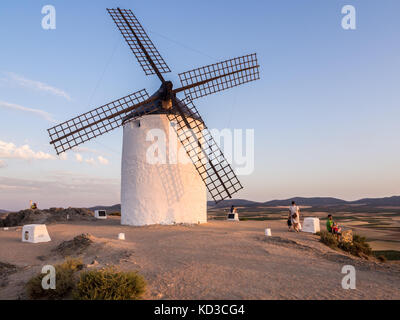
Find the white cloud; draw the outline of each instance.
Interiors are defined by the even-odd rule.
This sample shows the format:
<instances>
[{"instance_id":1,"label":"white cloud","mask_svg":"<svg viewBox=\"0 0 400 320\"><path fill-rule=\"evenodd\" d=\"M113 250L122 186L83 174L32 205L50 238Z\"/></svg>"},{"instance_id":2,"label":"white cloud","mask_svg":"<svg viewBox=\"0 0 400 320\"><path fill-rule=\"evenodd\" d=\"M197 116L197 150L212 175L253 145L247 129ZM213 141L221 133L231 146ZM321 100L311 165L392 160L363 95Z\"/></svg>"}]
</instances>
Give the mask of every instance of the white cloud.
<instances>
[{"instance_id":1,"label":"white cloud","mask_svg":"<svg viewBox=\"0 0 400 320\"><path fill-rule=\"evenodd\" d=\"M31 149L29 145L26 144L18 147L14 144L10 142L5 142L0 140L0 158L12 159L37 160L53 160L57 158L52 155L41 151L36 152Z\"/></svg>"},{"instance_id":2,"label":"white cloud","mask_svg":"<svg viewBox=\"0 0 400 320\"><path fill-rule=\"evenodd\" d=\"M60 160L67 160L68 159L68 155L65 153L60 154L58 157Z\"/></svg>"},{"instance_id":3,"label":"white cloud","mask_svg":"<svg viewBox=\"0 0 400 320\"><path fill-rule=\"evenodd\" d=\"M79 146L78 147L74 147L71 151L75 153L84 154L91 154L101 156L110 156L110 153L107 152L103 150L101 151L99 151L95 149ZM98 140L97 143L99 143ZM116 153L118 153L117 151Z\"/></svg>"},{"instance_id":4,"label":"white cloud","mask_svg":"<svg viewBox=\"0 0 400 320\"><path fill-rule=\"evenodd\" d=\"M78 161L80 163L84 162L83 161L83 157L79 154L76 154L75 157L76 161Z\"/></svg>"},{"instance_id":5,"label":"white cloud","mask_svg":"<svg viewBox=\"0 0 400 320\"><path fill-rule=\"evenodd\" d=\"M97 162L95 158L91 157L92 158L87 158L85 159L80 153L76 153L75 156L75 160L80 163L85 163L93 166L98 164L98 163L102 165L107 165L109 164L109 160L106 158L100 155L97 158ZM83 152L85 152L84 150Z\"/></svg>"},{"instance_id":6,"label":"white cloud","mask_svg":"<svg viewBox=\"0 0 400 320\"><path fill-rule=\"evenodd\" d=\"M89 153L98 154L99 152L97 150L85 147L76 147L72 149L73 152L78 153Z\"/></svg>"},{"instance_id":7,"label":"white cloud","mask_svg":"<svg viewBox=\"0 0 400 320\"><path fill-rule=\"evenodd\" d=\"M17 110L34 114L45 119L46 120L55 123L57 123L57 121L53 119L50 113L43 111L44 110L30 108L15 104L9 103L4 101L0 101L0 108L5 108Z\"/></svg>"},{"instance_id":8,"label":"white cloud","mask_svg":"<svg viewBox=\"0 0 400 320\"><path fill-rule=\"evenodd\" d=\"M89 158L91 159L86 159L85 162L91 165L95 165L96 164L96 160L95 162L94 158Z\"/></svg>"},{"instance_id":9,"label":"white cloud","mask_svg":"<svg viewBox=\"0 0 400 320\"><path fill-rule=\"evenodd\" d=\"M104 165L108 165L109 164L109 160L101 156L97 156L99 157L97 158L100 164Z\"/></svg>"},{"instance_id":10,"label":"white cloud","mask_svg":"<svg viewBox=\"0 0 400 320\"><path fill-rule=\"evenodd\" d=\"M7 167L7 163L3 160L0 160L0 168L4 168Z\"/></svg>"},{"instance_id":11,"label":"white cloud","mask_svg":"<svg viewBox=\"0 0 400 320\"><path fill-rule=\"evenodd\" d=\"M24 87L34 89L43 92L49 93L57 96L62 97L68 100L71 100L71 97L64 91L60 89L51 86L45 83L38 81L28 79L22 76L15 73L9 72L5 74L9 77L5 80L8 82L14 83L22 87Z\"/></svg>"},{"instance_id":12,"label":"white cloud","mask_svg":"<svg viewBox=\"0 0 400 320\"><path fill-rule=\"evenodd\" d=\"M96 205L114 204L118 202L120 197L120 183L119 179L102 178L95 176L64 171L50 172L39 179L24 179L12 177L0 176L0 199L1 209L18 210L23 208L28 205L29 199L33 199L38 203L40 208L57 207L63 206L66 207L84 207Z\"/></svg>"}]
</instances>

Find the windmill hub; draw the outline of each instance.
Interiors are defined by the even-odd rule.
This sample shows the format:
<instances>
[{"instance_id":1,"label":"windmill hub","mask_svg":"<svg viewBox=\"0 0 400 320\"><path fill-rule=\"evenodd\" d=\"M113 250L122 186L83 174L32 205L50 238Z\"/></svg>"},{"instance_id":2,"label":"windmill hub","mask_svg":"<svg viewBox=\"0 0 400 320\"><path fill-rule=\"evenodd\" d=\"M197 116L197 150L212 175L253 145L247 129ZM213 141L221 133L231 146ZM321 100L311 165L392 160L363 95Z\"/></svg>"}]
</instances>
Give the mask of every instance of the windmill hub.
<instances>
[{"instance_id":1,"label":"windmill hub","mask_svg":"<svg viewBox=\"0 0 400 320\"><path fill-rule=\"evenodd\" d=\"M163 109L168 110L172 109L172 105L173 105L172 99L176 97L172 90L173 88L173 84L171 81L167 81L163 83L160 89L162 90L161 97L160 97L162 101L161 105Z\"/></svg>"},{"instance_id":2,"label":"windmill hub","mask_svg":"<svg viewBox=\"0 0 400 320\"><path fill-rule=\"evenodd\" d=\"M249 82L260 79L256 53L231 59L178 74L182 87L174 89L172 82L164 79L163 74L171 71L162 57L131 10L117 8L107 10L111 16L146 75L156 75L161 82L160 88L151 96L143 89L109 103L48 129L49 137L58 155L62 153L123 125L123 142L121 192L121 223L131 225L186 223L199 223L207 221L205 187L216 203L230 197L243 188L236 175L212 137L194 104L193 100ZM184 164L149 163L148 155L149 147L146 143L149 130L156 129L169 129L173 125L175 134L167 139L166 145L178 143L184 149L187 160ZM177 99L177 93L184 93L185 99Z\"/></svg>"}]
</instances>

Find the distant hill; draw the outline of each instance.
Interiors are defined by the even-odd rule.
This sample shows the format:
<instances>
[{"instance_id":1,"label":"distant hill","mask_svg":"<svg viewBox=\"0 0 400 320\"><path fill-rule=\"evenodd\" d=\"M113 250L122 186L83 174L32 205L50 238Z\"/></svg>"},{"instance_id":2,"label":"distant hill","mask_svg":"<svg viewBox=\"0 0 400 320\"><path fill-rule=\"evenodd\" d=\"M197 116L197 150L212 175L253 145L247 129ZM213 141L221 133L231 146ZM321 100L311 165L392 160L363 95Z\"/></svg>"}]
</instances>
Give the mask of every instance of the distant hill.
<instances>
[{"instance_id":1,"label":"distant hill","mask_svg":"<svg viewBox=\"0 0 400 320\"><path fill-rule=\"evenodd\" d=\"M345 205L349 203L344 200L335 198L325 197L315 197L311 198L297 197L281 200L275 200L264 202L258 202L240 199L226 200L217 204L212 201L208 201L208 208L222 208L229 207L232 205L239 207L240 206L248 207L263 206L269 206L273 207L278 206L286 206L290 205L292 201L295 201L297 204L305 206L330 206Z\"/></svg>"},{"instance_id":2,"label":"distant hill","mask_svg":"<svg viewBox=\"0 0 400 320\"><path fill-rule=\"evenodd\" d=\"M99 210L105 210L109 212L120 212L121 210L121 205L119 204L115 204L117 205L107 206L96 206L88 208L88 209L92 211Z\"/></svg>"},{"instance_id":3,"label":"distant hill","mask_svg":"<svg viewBox=\"0 0 400 320\"><path fill-rule=\"evenodd\" d=\"M343 205L348 204L348 202L344 200L339 199L330 197L314 197L310 198L298 197L293 197L295 198L291 198L283 200L274 200L263 203L263 205L268 206L286 206L290 205L292 201L295 201L297 205L310 206L322 206Z\"/></svg>"},{"instance_id":4,"label":"distant hill","mask_svg":"<svg viewBox=\"0 0 400 320\"><path fill-rule=\"evenodd\" d=\"M277 206L289 206L293 200L299 205L304 206L320 207L333 206L364 205L373 207L388 206L400 206L400 196L391 196L393 197L377 198L367 198L354 201L346 201L341 199L330 197L312 197L308 198L304 197L297 197L281 200L275 200L264 202L259 202L242 199L235 199L225 200L217 204L213 201L208 201L207 204L208 208L216 209L229 207L233 205L237 207L245 207L268 206L274 207ZM121 208L120 203L112 206L95 206L87 209L94 211L95 210L104 209L110 212L120 212Z\"/></svg>"},{"instance_id":5,"label":"distant hill","mask_svg":"<svg viewBox=\"0 0 400 320\"><path fill-rule=\"evenodd\" d=\"M393 197L377 198L367 198L354 201L346 201L341 199L330 197L312 197L308 198L304 197L295 197L287 199L281 200L275 200L264 202L258 202L239 199L226 200L215 205L214 201L208 201L209 208L221 208L230 207L231 205L238 206L252 207L257 206L269 206L273 207L278 206L286 206L290 205L293 200L299 205L316 207L337 206L362 205L373 207L390 206L400 206L400 196L391 196Z\"/></svg>"},{"instance_id":6,"label":"distant hill","mask_svg":"<svg viewBox=\"0 0 400 320\"><path fill-rule=\"evenodd\" d=\"M362 199L355 201L350 202L350 204L354 204L372 206L400 206L400 196L391 196L393 197L377 198L368 198Z\"/></svg>"},{"instance_id":7,"label":"distant hill","mask_svg":"<svg viewBox=\"0 0 400 320\"><path fill-rule=\"evenodd\" d=\"M0 214L7 213L10 211L0 209Z\"/></svg>"},{"instance_id":8,"label":"distant hill","mask_svg":"<svg viewBox=\"0 0 400 320\"><path fill-rule=\"evenodd\" d=\"M207 202L207 206L210 208L218 208L229 207L233 205L237 207L242 206L248 207L253 206L261 205L263 203L248 200L240 199L232 199L228 200L225 200L217 204L216 205L214 201L209 201Z\"/></svg>"}]
</instances>

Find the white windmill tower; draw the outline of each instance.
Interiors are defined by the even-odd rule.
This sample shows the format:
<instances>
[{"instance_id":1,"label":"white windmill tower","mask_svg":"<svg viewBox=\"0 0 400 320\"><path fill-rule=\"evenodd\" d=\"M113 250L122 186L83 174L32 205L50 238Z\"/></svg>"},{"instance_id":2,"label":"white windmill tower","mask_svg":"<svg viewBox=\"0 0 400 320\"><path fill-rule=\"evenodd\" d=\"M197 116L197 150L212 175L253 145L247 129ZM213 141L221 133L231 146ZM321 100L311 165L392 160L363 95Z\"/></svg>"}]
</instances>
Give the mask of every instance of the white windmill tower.
<instances>
[{"instance_id":1,"label":"white windmill tower","mask_svg":"<svg viewBox=\"0 0 400 320\"><path fill-rule=\"evenodd\" d=\"M58 154L123 125L123 144L121 178L121 223L136 226L153 224L202 223L207 221L207 205L206 188L216 203L230 197L243 187L213 139L192 100L248 82L260 79L256 53L228 60L189 71L179 74L182 87L174 90L172 82L165 80L162 74L171 71L131 10L118 9L107 9L147 76L156 74L161 82L161 88L150 97L144 89L95 109L49 129L50 141ZM153 143L147 139L156 129L165 132L166 162L149 160L149 149ZM183 157L176 153L178 145L184 148ZM181 100L176 97L181 91L185 97ZM179 160L171 163L171 159Z\"/></svg>"}]
</instances>

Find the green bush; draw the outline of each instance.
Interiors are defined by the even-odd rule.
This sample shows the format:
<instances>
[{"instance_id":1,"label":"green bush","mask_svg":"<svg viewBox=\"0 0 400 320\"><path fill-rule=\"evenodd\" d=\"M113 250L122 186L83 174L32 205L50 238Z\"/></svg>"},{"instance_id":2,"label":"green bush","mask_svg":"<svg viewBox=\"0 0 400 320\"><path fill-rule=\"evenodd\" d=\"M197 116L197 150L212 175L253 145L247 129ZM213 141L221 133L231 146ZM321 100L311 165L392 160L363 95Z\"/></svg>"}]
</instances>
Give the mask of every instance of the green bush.
<instances>
[{"instance_id":1,"label":"green bush","mask_svg":"<svg viewBox=\"0 0 400 320\"><path fill-rule=\"evenodd\" d=\"M360 257L371 256L372 254L372 250L368 243L366 242L366 238L355 234L353 236L353 242L347 242L339 241L336 235L323 230L320 234L320 241L330 247L334 249L338 248L342 250L350 253L353 255Z\"/></svg>"},{"instance_id":2,"label":"green bush","mask_svg":"<svg viewBox=\"0 0 400 320\"><path fill-rule=\"evenodd\" d=\"M353 242L350 244L346 243L347 246L350 245L346 251L348 251L352 254L356 256L362 257L363 255L366 256L371 256L372 254L372 250L370 246L366 241L366 238L355 234L353 237ZM345 243L341 243L342 245Z\"/></svg>"},{"instance_id":3,"label":"green bush","mask_svg":"<svg viewBox=\"0 0 400 320\"><path fill-rule=\"evenodd\" d=\"M338 248L338 241L335 235L326 231L321 231L319 234L321 242L332 248Z\"/></svg>"},{"instance_id":4,"label":"green bush","mask_svg":"<svg viewBox=\"0 0 400 320\"><path fill-rule=\"evenodd\" d=\"M48 289L46 290L42 288L42 278L47 275L41 273L35 276L29 280L26 286L27 294L30 299L47 299L51 300L64 298L71 293L75 286L76 281L74 276L75 272L82 269L83 267L82 261L78 259L66 259L64 263L55 266L56 276L56 289Z\"/></svg>"},{"instance_id":5,"label":"green bush","mask_svg":"<svg viewBox=\"0 0 400 320\"><path fill-rule=\"evenodd\" d=\"M112 268L107 268L92 271L82 272L74 294L74 299L85 300L137 300L145 293L146 283L142 276L141 276L136 272L119 272Z\"/></svg>"}]
</instances>

